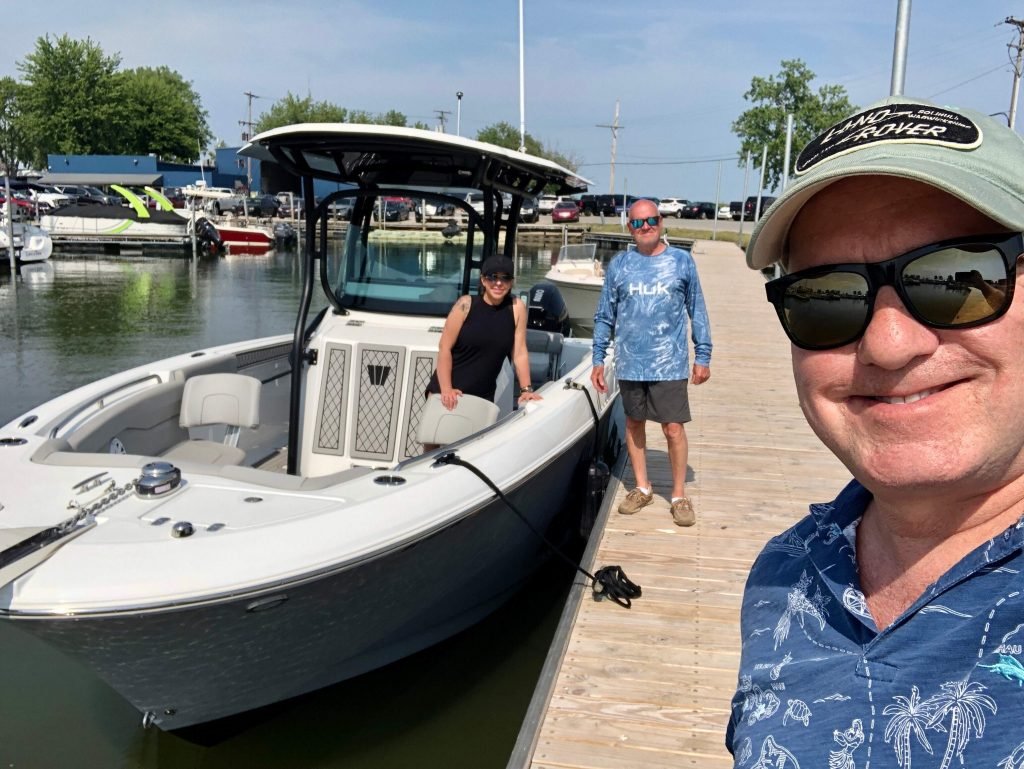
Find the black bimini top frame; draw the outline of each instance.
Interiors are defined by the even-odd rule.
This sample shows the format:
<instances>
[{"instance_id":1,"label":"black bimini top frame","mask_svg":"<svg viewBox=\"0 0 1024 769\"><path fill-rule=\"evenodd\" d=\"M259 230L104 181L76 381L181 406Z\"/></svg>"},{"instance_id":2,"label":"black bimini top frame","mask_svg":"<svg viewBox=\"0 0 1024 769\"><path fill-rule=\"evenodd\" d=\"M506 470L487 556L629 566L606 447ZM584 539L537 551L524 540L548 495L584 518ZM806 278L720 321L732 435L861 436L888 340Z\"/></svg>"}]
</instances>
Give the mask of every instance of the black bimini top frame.
<instances>
[{"instance_id":1,"label":"black bimini top frame","mask_svg":"<svg viewBox=\"0 0 1024 769\"><path fill-rule=\"evenodd\" d=\"M568 195L586 191L588 181L552 161L470 139L418 129L379 125L308 123L274 129L257 135L238 154L274 164L301 178L306 217L305 264L302 296L293 339L293 367L289 437L289 473L296 474L298 451L298 428L301 418L301 363L307 358L304 350L309 306L313 292L314 262L325 254L328 205L342 195L355 196L359 202L376 195L422 192L454 200L466 211L470 224L462 284L467 289L473 269L479 267L480 261L496 251L501 229L505 230L504 254L514 256L516 230L523 198L539 196L549 186L558 194ZM354 190L336 192L317 204L312 186L315 178L353 186ZM484 193L484 213L479 215L462 200L456 200L453 192L477 189ZM483 230L484 240L479 258L472 257L473 229ZM509 194L512 203L505 209L502 204L502 194Z\"/></svg>"}]
</instances>

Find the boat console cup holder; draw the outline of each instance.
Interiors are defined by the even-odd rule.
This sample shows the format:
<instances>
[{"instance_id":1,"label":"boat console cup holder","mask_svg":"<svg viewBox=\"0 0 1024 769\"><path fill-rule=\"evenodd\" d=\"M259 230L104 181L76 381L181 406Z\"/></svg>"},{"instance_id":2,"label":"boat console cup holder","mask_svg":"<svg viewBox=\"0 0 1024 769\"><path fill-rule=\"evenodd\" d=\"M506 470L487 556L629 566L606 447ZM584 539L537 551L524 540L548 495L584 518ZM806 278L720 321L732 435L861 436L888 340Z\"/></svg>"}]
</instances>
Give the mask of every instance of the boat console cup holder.
<instances>
[{"instance_id":1,"label":"boat console cup holder","mask_svg":"<svg viewBox=\"0 0 1024 769\"><path fill-rule=\"evenodd\" d=\"M400 476L394 475L384 475L374 478L374 483L386 486L398 486L405 483L406 479Z\"/></svg>"},{"instance_id":2,"label":"boat console cup holder","mask_svg":"<svg viewBox=\"0 0 1024 769\"><path fill-rule=\"evenodd\" d=\"M177 489L181 483L181 471L171 463L163 461L154 461L143 466L141 476L136 480L135 489L137 495L144 498L154 498L170 493Z\"/></svg>"},{"instance_id":3,"label":"boat console cup holder","mask_svg":"<svg viewBox=\"0 0 1024 769\"><path fill-rule=\"evenodd\" d=\"M23 438L4 437L0 439L0 447L11 447L25 445L28 441Z\"/></svg>"}]
</instances>

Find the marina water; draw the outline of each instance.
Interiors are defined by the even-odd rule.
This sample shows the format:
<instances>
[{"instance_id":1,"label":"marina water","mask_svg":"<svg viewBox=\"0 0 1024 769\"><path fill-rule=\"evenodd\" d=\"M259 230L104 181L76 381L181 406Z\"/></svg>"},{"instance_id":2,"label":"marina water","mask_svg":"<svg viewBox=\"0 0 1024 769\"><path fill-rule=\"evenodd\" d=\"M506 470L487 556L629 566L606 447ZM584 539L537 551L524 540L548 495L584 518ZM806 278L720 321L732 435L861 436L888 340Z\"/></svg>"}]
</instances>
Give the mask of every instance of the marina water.
<instances>
[{"instance_id":1,"label":"marina water","mask_svg":"<svg viewBox=\"0 0 1024 769\"><path fill-rule=\"evenodd\" d=\"M507 605L480 624L436 647L365 676L271 707L177 734L141 729L141 716L88 670L7 623L0 621L0 768L69 769L77 767L283 769L327 768L376 769L433 768L499 769L505 767L574 574L553 562ZM301 284L299 260L294 252L280 251L264 256L237 256L194 262L189 259L55 255L48 264L23 267L15 286L5 269L0 280L0 425L70 389L142 363L221 343L292 332ZM524 293L548 271L553 247L521 247L517 259L517 290ZM318 290L313 310L326 304Z\"/></svg>"}]
</instances>

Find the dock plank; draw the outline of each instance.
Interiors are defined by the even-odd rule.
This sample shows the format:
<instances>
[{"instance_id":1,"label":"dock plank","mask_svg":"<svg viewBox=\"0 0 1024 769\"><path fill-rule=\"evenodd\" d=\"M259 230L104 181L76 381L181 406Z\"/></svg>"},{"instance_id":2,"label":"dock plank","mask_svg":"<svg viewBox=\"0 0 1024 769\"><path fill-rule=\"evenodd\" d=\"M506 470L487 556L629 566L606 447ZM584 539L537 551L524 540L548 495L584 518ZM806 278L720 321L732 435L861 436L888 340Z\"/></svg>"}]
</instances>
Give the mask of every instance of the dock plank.
<instances>
[{"instance_id":1,"label":"dock plank","mask_svg":"<svg viewBox=\"0 0 1024 769\"><path fill-rule=\"evenodd\" d=\"M621 465L609 488L609 499L591 547L594 568L617 563L644 592L628 611L609 601L594 601L581 583L563 618L561 649L556 643L527 720L509 765L510 769L610 769L733 766L723 741L739 662L739 614L743 586L754 558L767 540L805 515L809 502L831 500L850 475L810 430L800 410L793 382L788 343L764 295L762 277L746 268L741 251L732 245L696 243L693 250L711 318L714 347L711 380L690 390L692 421L686 426L689 449L687 490L697 509L697 524L691 528L674 527L668 510L671 479L664 438L658 425L648 426L648 465L656 502L632 517L613 512L634 482L628 462Z\"/></svg>"}]
</instances>

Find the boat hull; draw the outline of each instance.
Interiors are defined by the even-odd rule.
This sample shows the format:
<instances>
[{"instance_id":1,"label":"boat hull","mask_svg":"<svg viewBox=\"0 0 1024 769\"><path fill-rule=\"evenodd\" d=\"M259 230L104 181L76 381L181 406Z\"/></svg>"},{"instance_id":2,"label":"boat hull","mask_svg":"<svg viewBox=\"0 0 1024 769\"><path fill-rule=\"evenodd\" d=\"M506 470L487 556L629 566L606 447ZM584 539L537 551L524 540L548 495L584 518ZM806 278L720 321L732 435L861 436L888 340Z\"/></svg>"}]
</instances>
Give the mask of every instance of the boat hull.
<instances>
[{"instance_id":1,"label":"boat hull","mask_svg":"<svg viewBox=\"0 0 1024 769\"><path fill-rule=\"evenodd\" d=\"M482 507L454 517L450 524L424 538L372 556L358 564L228 599L163 610L78 617L14 618L22 628L88 665L142 713L144 722L175 729L228 716L309 692L372 670L443 640L482 619L515 591L551 553L513 512L496 498ZM583 471L593 443L592 430L507 494L514 504L540 532L569 531L568 511L582 494Z\"/></svg>"},{"instance_id":2,"label":"boat hull","mask_svg":"<svg viewBox=\"0 0 1024 769\"><path fill-rule=\"evenodd\" d=\"M601 291L602 283L592 279L588 282L570 279L551 271L544 278L555 284L559 290L565 303L571 323L579 329L586 332L592 331L594 327L594 317Z\"/></svg>"}]
</instances>

